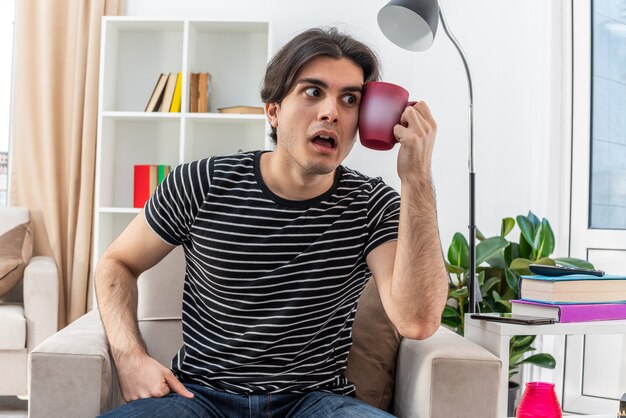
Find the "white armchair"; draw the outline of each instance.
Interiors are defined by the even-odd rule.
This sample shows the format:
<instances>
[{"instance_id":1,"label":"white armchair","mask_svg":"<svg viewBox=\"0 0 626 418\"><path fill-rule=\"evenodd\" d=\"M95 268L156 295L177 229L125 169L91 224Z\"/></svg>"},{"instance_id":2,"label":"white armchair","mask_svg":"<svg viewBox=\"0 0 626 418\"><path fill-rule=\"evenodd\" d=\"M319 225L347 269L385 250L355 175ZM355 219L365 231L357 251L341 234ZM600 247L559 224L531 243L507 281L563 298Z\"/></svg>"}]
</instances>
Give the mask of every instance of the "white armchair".
<instances>
[{"instance_id":1,"label":"white armchair","mask_svg":"<svg viewBox=\"0 0 626 418\"><path fill-rule=\"evenodd\" d=\"M498 358L476 344L442 327L431 338L421 341L405 339L401 341L397 360L393 411L397 416L410 418L465 417L497 418L496 412L501 362ZM114 364L111 358L103 327L97 310L93 310L45 341L31 353L31 378L29 412L31 418L66 418L93 417L122 403ZM168 367L171 359L182 343L181 309L184 260L180 246L154 268L143 273L138 282L139 293L138 318L140 332L150 355Z\"/></svg>"},{"instance_id":2,"label":"white armchair","mask_svg":"<svg viewBox=\"0 0 626 418\"><path fill-rule=\"evenodd\" d=\"M27 396L27 375L28 355L35 346L57 331L58 303L58 276L55 262L51 257L37 256L31 258L24 271L22 280L5 295L0 300L0 396ZM28 222L30 218L29 211L25 208L13 207L9 208L0 208L0 236L20 224Z\"/></svg>"}]
</instances>

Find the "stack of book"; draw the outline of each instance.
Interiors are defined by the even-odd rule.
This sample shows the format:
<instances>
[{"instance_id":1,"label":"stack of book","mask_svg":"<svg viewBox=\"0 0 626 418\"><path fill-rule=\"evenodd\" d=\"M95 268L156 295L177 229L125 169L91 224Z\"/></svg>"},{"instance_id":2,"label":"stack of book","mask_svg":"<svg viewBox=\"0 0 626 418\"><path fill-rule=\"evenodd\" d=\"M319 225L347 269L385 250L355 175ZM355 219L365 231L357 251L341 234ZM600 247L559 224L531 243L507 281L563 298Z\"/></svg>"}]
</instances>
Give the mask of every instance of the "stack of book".
<instances>
[{"instance_id":1,"label":"stack of book","mask_svg":"<svg viewBox=\"0 0 626 418\"><path fill-rule=\"evenodd\" d=\"M181 112L182 82L182 73L161 73L156 83L145 110L147 112Z\"/></svg>"},{"instance_id":2,"label":"stack of book","mask_svg":"<svg viewBox=\"0 0 626 418\"><path fill-rule=\"evenodd\" d=\"M189 112L193 113L197 112L201 113L210 111L209 101L211 93L212 78L210 73L205 72L203 73L191 73L190 77L189 108Z\"/></svg>"},{"instance_id":3,"label":"stack of book","mask_svg":"<svg viewBox=\"0 0 626 418\"><path fill-rule=\"evenodd\" d=\"M154 192L159 184L163 181L170 171L170 165L134 165L134 187L133 206L136 208L143 208L146 202Z\"/></svg>"},{"instance_id":4,"label":"stack of book","mask_svg":"<svg viewBox=\"0 0 626 418\"><path fill-rule=\"evenodd\" d=\"M562 323L607 320L626 319L626 276L612 275L606 275L599 277L583 274L561 276L522 276L520 283L520 300L512 300L512 313L546 317L551 317Z\"/></svg>"}]
</instances>

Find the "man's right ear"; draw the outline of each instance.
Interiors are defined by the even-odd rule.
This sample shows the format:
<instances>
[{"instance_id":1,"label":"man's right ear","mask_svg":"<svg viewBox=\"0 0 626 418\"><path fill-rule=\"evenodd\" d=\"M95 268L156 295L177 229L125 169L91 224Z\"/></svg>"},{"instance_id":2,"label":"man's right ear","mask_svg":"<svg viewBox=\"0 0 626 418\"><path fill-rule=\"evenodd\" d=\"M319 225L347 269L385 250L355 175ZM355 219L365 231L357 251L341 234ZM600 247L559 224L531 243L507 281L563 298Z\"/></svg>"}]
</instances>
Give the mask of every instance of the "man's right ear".
<instances>
[{"instance_id":1,"label":"man's right ear","mask_svg":"<svg viewBox=\"0 0 626 418\"><path fill-rule=\"evenodd\" d=\"M265 113L268 120L272 127L277 128L278 126L278 113L280 109L280 105L277 103L265 103Z\"/></svg>"}]
</instances>

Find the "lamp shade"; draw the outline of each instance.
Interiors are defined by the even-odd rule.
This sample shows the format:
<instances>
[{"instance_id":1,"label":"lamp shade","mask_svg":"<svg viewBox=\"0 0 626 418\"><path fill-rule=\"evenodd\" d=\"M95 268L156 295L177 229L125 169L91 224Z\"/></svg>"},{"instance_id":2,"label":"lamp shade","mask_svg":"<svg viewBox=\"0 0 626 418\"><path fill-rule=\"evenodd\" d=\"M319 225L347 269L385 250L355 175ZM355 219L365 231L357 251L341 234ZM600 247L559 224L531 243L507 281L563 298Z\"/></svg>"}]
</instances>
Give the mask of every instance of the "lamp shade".
<instances>
[{"instance_id":1,"label":"lamp shade","mask_svg":"<svg viewBox=\"0 0 626 418\"><path fill-rule=\"evenodd\" d=\"M437 0L392 0L379 10L377 19L380 29L389 40L398 46L407 50L417 52L423 51L429 48L433 43L437 29L439 8Z\"/></svg>"}]
</instances>

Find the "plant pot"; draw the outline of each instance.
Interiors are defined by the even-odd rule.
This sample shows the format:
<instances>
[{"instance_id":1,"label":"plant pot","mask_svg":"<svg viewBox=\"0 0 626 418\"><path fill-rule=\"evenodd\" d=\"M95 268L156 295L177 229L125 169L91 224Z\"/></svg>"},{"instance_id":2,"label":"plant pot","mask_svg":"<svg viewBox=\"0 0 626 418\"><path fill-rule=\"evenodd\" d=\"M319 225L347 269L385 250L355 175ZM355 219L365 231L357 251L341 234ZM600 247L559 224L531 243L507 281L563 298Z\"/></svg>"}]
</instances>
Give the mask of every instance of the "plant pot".
<instances>
[{"instance_id":1,"label":"plant pot","mask_svg":"<svg viewBox=\"0 0 626 418\"><path fill-rule=\"evenodd\" d=\"M519 390L520 386L518 383L509 381L508 384L508 396L507 417L515 417L515 404Z\"/></svg>"}]
</instances>

